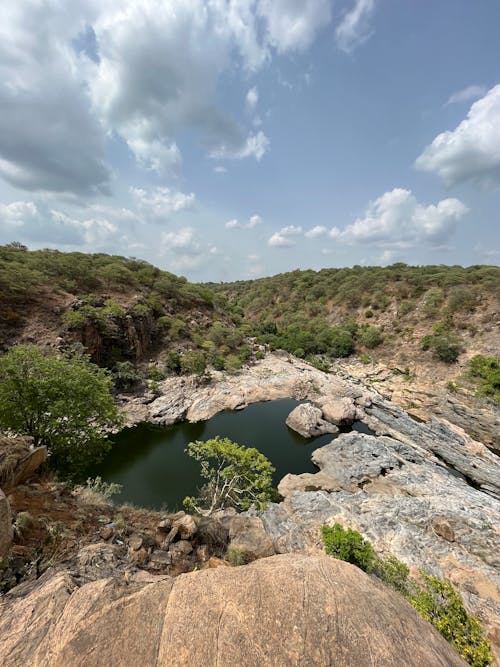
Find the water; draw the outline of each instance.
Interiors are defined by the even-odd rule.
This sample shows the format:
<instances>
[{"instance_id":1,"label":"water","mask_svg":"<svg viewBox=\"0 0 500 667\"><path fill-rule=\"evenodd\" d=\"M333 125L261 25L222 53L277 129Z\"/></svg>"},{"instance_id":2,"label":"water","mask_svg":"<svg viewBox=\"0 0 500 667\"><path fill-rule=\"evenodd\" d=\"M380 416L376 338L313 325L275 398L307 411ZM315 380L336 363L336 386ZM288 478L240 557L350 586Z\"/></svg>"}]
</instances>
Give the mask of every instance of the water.
<instances>
[{"instance_id":1,"label":"water","mask_svg":"<svg viewBox=\"0 0 500 667\"><path fill-rule=\"evenodd\" d=\"M318 470L310 460L311 453L317 448L330 442L334 436L328 434L311 439L305 439L287 427L285 421L290 411L299 403L290 398L253 404L241 411L220 413L205 422L192 423L184 422L168 427L156 427L146 423L124 430L114 438L115 445L104 461L89 472L91 476L100 475L105 481L118 483L123 486L121 494L114 497L117 502L128 502L144 507L173 510L181 508L183 499L188 495L195 495L202 481L199 475L199 464L191 459L184 451L187 443L196 440L206 440L216 436L227 437L240 444L257 448L271 461L276 470L274 477L275 486L288 473L314 472ZM371 431L363 424L358 422L353 425L353 429L367 433Z\"/></svg>"}]
</instances>

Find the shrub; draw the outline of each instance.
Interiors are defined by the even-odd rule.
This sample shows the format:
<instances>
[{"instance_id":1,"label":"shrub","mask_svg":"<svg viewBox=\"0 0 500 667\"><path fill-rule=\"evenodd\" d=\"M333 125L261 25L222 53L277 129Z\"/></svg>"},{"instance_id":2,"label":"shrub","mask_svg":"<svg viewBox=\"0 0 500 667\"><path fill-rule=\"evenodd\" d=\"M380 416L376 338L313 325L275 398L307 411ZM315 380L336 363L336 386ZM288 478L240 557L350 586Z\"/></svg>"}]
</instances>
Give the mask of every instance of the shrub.
<instances>
[{"instance_id":1,"label":"shrub","mask_svg":"<svg viewBox=\"0 0 500 667\"><path fill-rule=\"evenodd\" d=\"M194 351L189 351L180 356L180 365L182 373L191 374L202 375L206 368L206 360L205 356L202 352Z\"/></svg>"},{"instance_id":2,"label":"shrub","mask_svg":"<svg viewBox=\"0 0 500 667\"><path fill-rule=\"evenodd\" d=\"M490 645L484 636L480 623L477 618L467 613L460 596L449 581L442 581L421 571L422 583L413 582L413 589L408 598L410 602L423 618L430 622L455 648L472 667L487 667L492 661Z\"/></svg>"},{"instance_id":3,"label":"shrub","mask_svg":"<svg viewBox=\"0 0 500 667\"><path fill-rule=\"evenodd\" d=\"M372 349L378 346L383 342L384 338L382 332L377 328L369 325L361 327L358 333L358 339L360 343L369 349Z\"/></svg>"},{"instance_id":4,"label":"shrub","mask_svg":"<svg viewBox=\"0 0 500 667\"><path fill-rule=\"evenodd\" d=\"M391 555L386 558L376 558L373 569L373 573L382 581L389 586L403 595L407 595L409 588L409 569L407 565Z\"/></svg>"},{"instance_id":5,"label":"shrub","mask_svg":"<svg viewBox=\"0 0 500 667\"><path fill-rule=\"evenodd\" d=\"M132 388L142 381L142 377L131 361L124 361L122 362L117 362L112 373L113 381L117 389L128 390Z\"/></svg>"},{"instance_id":6,"label":"shrub","mask_svg":"<svg viewBox=\"0 0 500 667\"><path fill-rule=\"evenodd\" d=\"M436 333L436 334L424 336L421 341L421 349L424 351L431 350L436 358L447 363L453 363L457 360L462 349L462 342L460 338L450 333Z\"/></svg>"},{"instance_id":7,"label":"shrub","mask_svg":"<svg viewBox=\"0 0 500 667\"><path fill-rule=\"evenodd\" d=\"M349 528L345 529L339 524L335 523L333 527L323 526L321 530L321 534L326 553L336 558L353 564L366 572L370 572L373 568L375 564L375 554L372 545L357 532Z\"/></svg>"},{"instance_id":8,"label":"shrub","mask_svg":"<svg viewBox=\"0 0 500 667\"><path fill-rule=\"evenodd\" d=\"M489 357L481 355L476 355L470 360L468 373L470 378L477 383L477 395L490 398L500 404L500 359L497 357Z\"/></svg>"},{"instance_id":9,"label":"shrub","mask_svg":"<svg viewBox=\"0 0 500 667\"><path fill-rule=\"evenodd\" d=\"M115 483L108 483L102 480L100 476L87 479L85 485L75 487L73 493L81 503L89 505L99 505L108 504L114 494L115 495L120 493L122 489L122 485Z\"/></svg>"},{"instance_id":10,"label":"shrub","mask_svg":"<svg viewBox=\"0 0 500 667\"><path fill-rule=\"evenodd\" d=\"M234 566L238 566L245 565L247 561L243 552L240 548L229 544L226 554L226 558L229 563Z\"/></svg>"}]
</instances>

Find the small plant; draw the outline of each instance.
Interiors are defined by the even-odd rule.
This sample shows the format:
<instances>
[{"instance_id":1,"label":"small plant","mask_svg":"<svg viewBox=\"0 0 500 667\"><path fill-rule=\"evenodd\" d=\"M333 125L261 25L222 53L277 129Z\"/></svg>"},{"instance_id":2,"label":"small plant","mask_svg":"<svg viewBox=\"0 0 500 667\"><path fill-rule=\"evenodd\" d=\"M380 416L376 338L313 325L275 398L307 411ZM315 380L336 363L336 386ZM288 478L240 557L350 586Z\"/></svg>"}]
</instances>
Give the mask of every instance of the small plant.
<instances>
[{"instance_id":1,"label":"small plant","mask_svg":"<svg viewBox=\"0 0 500 667\"><path fill-rule=\"evenodd\" d=\"M447 382L447 388L450 393L457 393L458 389L458 386L456 382L450 380L450 381Z\"/></svg>"},{"instance_id":2,"label":"small plant","mask_svg":"<svg viewBox=\"0 0 500 667\"><path fill-rule=\"evenodd\" d=\"M229 563L234 566L238 566L245 565L247 561L243 552L240 548L229 544L226 554L226 558Z\"/></svg>"},{"instance_id":3,"label":"small plant","mask_svg":"<svg viewBox=\"0 0 500 667\"><path fill-rule=\"evenodd\" d=\"M476 355L470 361L468 375L477 385L477 395L490 398L495 402L500 403L500 358L496 357L488 357L481 355Z\"/></svg>"},{"instance_id":4,"label":"small plant","mask_svg":"<svg viewBox=\"0 0 500 667\"><path fill-rule=\"evenodd\" d=\"M382 581L387 585L402 594L406 596L409 590L409 569L407 565L391 555L386 558L377 558L372 572Z\"/></svg>"},{"instance_id":5,"label":"small plant","mask_svg":"<svg viewBox=\"0 0 500 667\"><path fill-rule=\"evenodd\" d=\"M122 489L122 485L115 483L108 483L102 480L100 476L93 478L88 478L85 485L75 487L73 492L80 502L87 505L103 505L109 503L113 495L116 495L120 493Z\"/></svg>"},{"instance_id":6,"label":"small plant","mask_svg":"<svg viewBox=\"0 0 500 667\"><path fill-rule=\"evenodd\" d=\"M13 529L14 533L17 538L22 539L24 535L33 525L34 521L32 516L29 512L25 511L20 511L17 515L13 525Z\"/></svg>"},{"instance_id":7,"label":"small plant","mask_svg":"<svg viewBox=\"0 0 500 667\"><path fill-rule=\"evenodd\" d=\"M326 553L333 556L338 559L348 562L358 567L366 572L370 572L375 565L375 554L372 545L362 537L360 533L349 528L345 529L339 524L335 523L333 527L325 526L321 527L321 534Z\"/></svg>"}]
</instances>

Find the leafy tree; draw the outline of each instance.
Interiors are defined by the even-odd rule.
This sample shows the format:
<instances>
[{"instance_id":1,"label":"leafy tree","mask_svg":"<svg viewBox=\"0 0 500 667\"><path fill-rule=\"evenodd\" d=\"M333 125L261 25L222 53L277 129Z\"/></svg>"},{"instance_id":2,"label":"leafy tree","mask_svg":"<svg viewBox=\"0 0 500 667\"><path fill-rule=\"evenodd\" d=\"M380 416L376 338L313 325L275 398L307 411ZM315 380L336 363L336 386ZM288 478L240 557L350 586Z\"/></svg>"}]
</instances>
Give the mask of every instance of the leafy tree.
<instances>
[{"instance_id":1,"label":"leafy tree","mask_svg":"<svg viewBox=\"0 0 500 667\"><path fill-rule=\"evenodd\" d=\"M500 403L500 358L496 357L491 357L480 355L476 355L469 361L469 376L477 385L477 395L490 398L495 402Z\"/></svg>"},{"instance_id":2,"label":"leafy tree","mask_svg":"<svg viewBox=\"0 0 500 667\"><path fill-rule=\"evenodd\" d=\"M69 477L77 478L89 464L100 460L110 446L107 437L108 431L122 423L111 393L112 382L108 372L92 364L86 356L77 354L72 356L49 356L44 354L41 349L33 345L20 345L11 348L0 360L0 428L19 434L32 436L36 445L47 445L52 466Z\"/></svg>"},{"instance_id":3,"label":"leafy tree","mask_svg":"<svg viewBox=\"0 0 500 667\"><path fill-rule=\"evenodd\" d=\"M207 516L219 509L233 507L239 511L248 510L253 504L259 509L264 509L273 496L272 475L275 470L269 460L255 448L248 448L233 442L229 439L218 436L214 439L189 443L186 452L201 465L201 475L205 482L198 498L187 497L184 502L187 509Z\"/></svg>"}]
</instances>

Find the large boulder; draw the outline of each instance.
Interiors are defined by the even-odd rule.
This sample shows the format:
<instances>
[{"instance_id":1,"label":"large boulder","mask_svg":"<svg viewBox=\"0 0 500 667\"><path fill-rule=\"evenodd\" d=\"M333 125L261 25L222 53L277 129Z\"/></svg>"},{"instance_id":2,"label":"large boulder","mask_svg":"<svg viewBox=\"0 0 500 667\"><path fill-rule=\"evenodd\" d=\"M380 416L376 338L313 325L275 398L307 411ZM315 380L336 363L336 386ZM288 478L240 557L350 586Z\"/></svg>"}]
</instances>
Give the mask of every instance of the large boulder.
<instances>
[{"instance_id":1,"label":"large boulder","mask_svg":"<svg viewBox=\"0 0 500 667\"><path fill-rule=\"evenodd\" d=\"M235 667L294 667L298 665L313 665L317 667L423 667L465 667L465 663L449 644L400 596L376 582L353 566L326 556L283 555L261 560L245 567L208 569L175 578L163 577L134 578L127 583L105 578L79 587L68 575L60 573L24 587L24 592L15 590L0 600L0 653L4 667L58 667L144 665L150 667Z\"/></svg>"},{"instance_id":2,"label":"large boulder","mask_svg":"<svg viewBox=\"0 0 500 667\"><path fill-rule=\"evenodd\" d=\"M273 546L273 542L266 532L260 518L237 515L230 520L229 531L230 546L239 552L246 563L262 558L274 555L275 551Z\"/></svg>"},{"instance_id":3,"label":"large boulder","mask_svg":"<svg viewBox=\"0 0 500 667\"><path fill-rule=\"evenodd\" d=\"M287 417L286 423L289 428L297 432L304 437L307 438L329 433L334 434L338 433L338 428L332 424L326 421L322 417L322 410L308 403L304 403L297 406Z\"/></svg>"},{"instance_id":4,"label":"large boulder","mask_svg":"<svg viewBox=\"0 0 500 667\"><path fill-rule=\"evenodd\" d=\"M12 532L12 521L10 507L8 500L2 490L0 488L0 558L6 555L10 549L12 542L13 533Z\"/></svg>"},{"instance_id":5,"label":"large boulder","mask_svg":"<svg viewBox=\"0 0 500 667\"><path fill-rule=\"evenodd\" d=\"M321 405L322 417L327 421L338 426L343 425L350 425L356 419L356 408L353 398L348 397L341 398L327 401Z\"/></svg>"}]
</instances>

